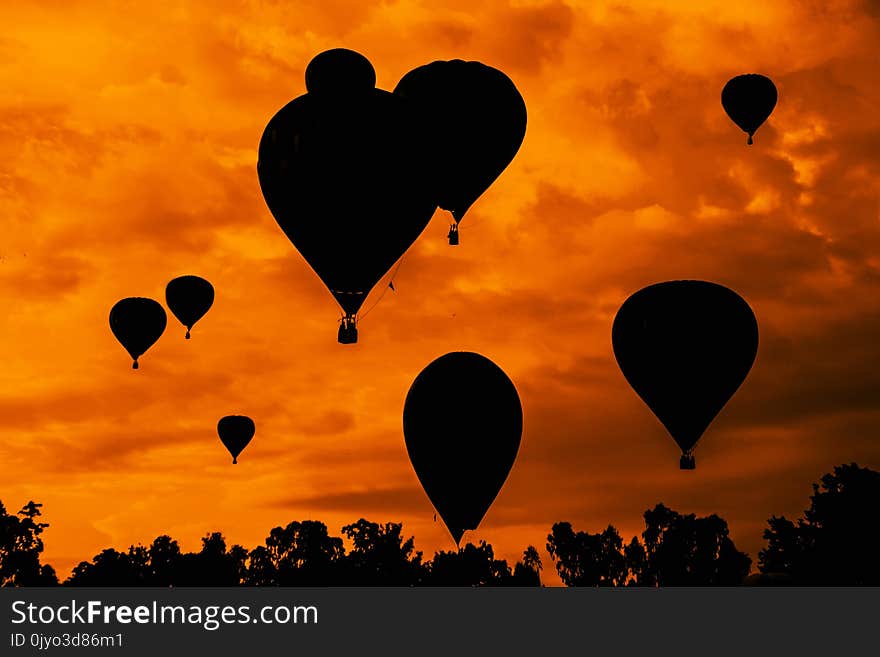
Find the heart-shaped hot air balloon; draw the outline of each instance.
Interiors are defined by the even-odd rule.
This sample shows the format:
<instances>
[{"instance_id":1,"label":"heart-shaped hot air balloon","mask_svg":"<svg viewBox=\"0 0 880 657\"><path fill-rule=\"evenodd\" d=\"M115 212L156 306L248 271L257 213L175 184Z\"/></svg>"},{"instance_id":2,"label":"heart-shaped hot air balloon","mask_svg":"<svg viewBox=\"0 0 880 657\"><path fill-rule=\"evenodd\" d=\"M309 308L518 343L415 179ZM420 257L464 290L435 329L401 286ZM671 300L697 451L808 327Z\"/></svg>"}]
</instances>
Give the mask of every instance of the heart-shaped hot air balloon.
<instances>
[{"instance_id":1,"label":"heart-shaped hot air balloon","mask_svg":"<svg viewBox=\"0 0 880 657\"><path fill-rule=\"evenodd\" d=\"M465 530L476 529L501 489L513 465L520 445L523 423L522 407L515 386L501 368L484 356L469 352L452 352L434 360L415 379L406 397L403 413L403 428L406 446L414 470L430 500L458 545Z\"/></svg>"},{"instance_id":2,"label":"heart-shaped hot air balloon","mask_svg":"<svg viewBox=\"0 0 880 657\"><path fill-rule=\"evenodd\" d=\"M418 114L421 140L430 165L427 171L437 205L452 213L454 219L449 236L450 244L458 245L458 224L471 206L494 182L514 158L525 137L527 119L526 104L511 78L499 70L477 61L450 60L433 62L410 71L399 82L393 93L407 100Z\"/></svg>"},{"instance_id":3,"label":"heart-shaped hot air balloon","mask_svg":"<svg viewBox=\"0 0 880 657\"><path fill-rule=\"evenodd\" d=\"M731 119L735 123L748 135L748 145L753 144L753 135L757 130L770 116L777 102L777 90L774 84L768 77L758 74L743 74L730 79L723 88L721 98L723 108Z\"/></svg>"},{"instance_id":4,"label":"heart-shaped hot air balloon","mask_svg":"<svg viewBox=\"0 0 880 657\"><path fill-rule=\"evenodd\" d=\"M375 73L368 59L351 50L335 49L316 55L306 70L307 93L286 104L267 124L259 146L258 175L264 199L282 230L331 292L345 313L338 341L348 343L357 341L356 316L368 293L425 229L436 207L423 174L411 114L402 98L375 87Z\"/></svg>"},{"instance_id":5,"label":"heart-shaped hot air balloon","mask_svg":"<svg viewBox=\"0 0 880 657\"><path fill-rule=\"evenodd\" d=\"M694 469L693 449L709 425L744 381L756 357L758 345L758 327L756 319L747 302L735 292L719 284L696 280L675 280L651 285L636 292L625 301L615 317L612 330L613 350L622 373L634 390L667 429L682 451L681 469Z\"/></svg>"},{"instance_id":6,"label":"heart-shaped hot air balloon","mask_svg":"<svg viewBox=\"0 0 880 657\"><path fill-rule=\"evenodd\" d=\"M237 464L237 458L252 439L255 433L255 424L250 417L242 415L230 415L220 419L217 426L217 431L222 443L233 457L233 464Z\"/></svg>"},{"instance_id":7,"label":"heart-shaped hot air balloon","mask_svg":"<svg viewBox=\"0 0 880 657\"><path fill-rule=\"evenodd\" d=\"M156 301L150 298L130 297L118 301L111 309L109 319L111 331L133 359L132 368L139 369L138 359L162 336L167 324L167 318L164 308Z\"/></svg>"},{"instance_id":8,"label":"heart-shaped hot air balloon","mask_svg":"<svg viewBox=\"0 0 880 657\"><path fill-rule=\"evenodd\" d=\"M173 314L187 329L185 338L190 339L190 333L195 323L205 315L214 303L214 289L210 282L200 277L192 275L184 275L171 280L166 287L166 303Z\"/></svg>"}]
</instances>

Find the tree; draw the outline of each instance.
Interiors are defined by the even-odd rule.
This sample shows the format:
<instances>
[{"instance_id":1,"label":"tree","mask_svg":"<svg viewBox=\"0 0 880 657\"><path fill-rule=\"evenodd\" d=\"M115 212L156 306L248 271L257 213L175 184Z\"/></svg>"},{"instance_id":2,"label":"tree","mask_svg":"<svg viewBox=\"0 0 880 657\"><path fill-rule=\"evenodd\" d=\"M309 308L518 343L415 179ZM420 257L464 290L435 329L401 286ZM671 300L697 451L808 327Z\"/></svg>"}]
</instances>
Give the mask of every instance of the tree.
<instances>
[{"instance_id":1,"label":"tree","mask_svg":"<svg viewBox=\"0 0 880 657\"><path fill-rule=\"evenodd\" d=\"M515 564L511 582L511 585L526 587L541 587L540 572L543 567L540 557L535 547L530 545L524 552L522 561Z\"/></svg>"},{"instance_id":2,"label":"tree","mask_svg":"<svg viewBox=\"0 0 880 657\"><path fill-rule=\"evenodd\" d=\"M41 505L30 500L15 516L7 513L4 505L0 501L0 586L6 587L17 586L49 586L57 584L57 578L53 567L40 564L40 555L43 551L43 543L40 536L48 524L35 520L41 516Z\"/></svg>"},{"instance_id":3,"label":"tree","mask_svg":"<svg viewBox=\"0 0 880 657\"><path fill-rule=\"evenodd\" d=\"M181 567L181 553L178 543L169 536L162 535L154 539L148 550L149 568L149 581L151 586L170 586L175 584Z\"/></svg>"},{"instance_id":4,"label":"tree","mask_svg":"<svg viewBox=\"0 0 880 657\"><path fill-rule=\"evenodd\" d=\"M548 537L547 549L551 557L556 563L556 569L562 580L567 586L623 586L627 578L627 565L623 550L623 542L616 528L610 525L601 533L574 532L570 523L562 522L553 525L552 532Z\"/></svg>"},{"instance_id":5,"label":"tree","mask_svg":"<svg viewBox=\"0 0 880 657\"><path fill-rule=\"evenodd\" d=\"M751 561L747 555L738 551L730 538L727 523L715 514L701 519L691 515L682 515L660 504L644 513L646 528L640 541L636 536L626 546L615 528L610 525L601 533L574 532L569 522L555 523L548 538L547 548L563 582L569 586L622 586L626 585L673 586L738 585L748 573Z\"/></svg>"},{"instance_id":6,"label":"tree","mask_svg":"<svg viewBox=\"0 0 880 657\"><path fill-rule=\"evenodd\" d=\"M822 475L819 484L813 484L813 493L810 506L796 523L783 517L771 517L764 532L767 547L759 553L759 570L765 574L786 574L794 583L808 585L836 585L841 586L880 585L880 561L877 557L880 522L880 472L852 464L836 466L832 473Z\"/></svg>"},{"instance_id":7,"label":"tree","mask_svg":"<svg viewBox=\"0 0 880 657\"><path fill-rule=\"evenodd\" d=\"M439 551L430 563L426 583L435 586L495 586L511 584L511 571L506 561L494 559L493 547L482 540L478 546L469 543L455 551Z\"/></svg>"},{"instance_id":8,"label":"tree","mask_svg":"<svg viewBox=\"0 0 880 657\"><path fill-rule=\"evenodd\" d=\"M265 547L260 546L250 553L250 562L245 582L252 585L307 586L330 586L344 584L340 577L341 563L344 556L344 546L341 538L329 536L326 525L318 521L293 521L283 528L279 526L272 529L265 542Z\"/></svg>"},{"instance_id":9,"label":"tree","mask_svg":"<svg viewBox=\"0 0 880 657\"><path fill-rule=\"evenodd\" d=\"M353 543L353 547L346 557L346 583L352 585L383 586L409 586L418 584L423 576L422 553L414 551L414 538L402 539L402 524L393 523L379 524L360 519L356 523L344 526L341 532Z\"/></svg>"},{"instance_id":10,"label":"tree","mask_svg":"<svg viewBox=\"0 0 880 657\"><path fill-rule=\"evenodd\" d=\"M212 532L202 538L202 550L198 553L187 553L180 559L181 567L177 575L175 583L180 586L236 586L242 583L247 555L247 551L240 546L233 546L228 552L224 538L220 532Z\"/></svg>"},{"instance_id":11,"label":"tree","mask_svg":"<svg viewBox=\"0 0 880 657\"><path fill-rule=\"evenodd\" d=\"M112 586L141 586L148 585L147 575L148 571L148 565L144 559L146 552L142 547L131 546L128 552L121 552L111 548L105 549L93 558L91 562L82 562L73 569L72 574L65 584L75 586L101 587Z\"/></svg>"},{"instance_id":12,"label":"tree","mask_svg":"<svg viewBox=\"0 0 880 657\"><path fill-rule=\"evenodd\" d=\"M644 545L645 559L642 570L635 572L637 583L641 585L668 586L700 586L715 585L728 586L739 585L748 574L752 560L745 554L738 551L729 536L729 531L726 521L714 514L699 519L693 514L681 515L659 503L653 510L646 511L644 515L646 528L642 535Z\"/></svg>"},{"instance_id":13,"label":"tree","mask_svg":"<svg viewBox=\"0 0 880 657\"><path fill-rule=\"evenodd\" d=\"M627 566L629 577L627 584L629 586L640 584L639 579L640 577L644 578L647 571L647 555L644 547L637 537L633 537L630 543L624 547L624 556Z\"/></svg>"},{"instance_id":14,"label":"tree","mask_svg":"<svg viewBox=\"0 0 880 657\"><path fill-rule=\"evenodd\" d=\"M248 564L244 580L244 584L252 586L278 586L278 581L277 567L273 561L272 555L267 547L263 546L258 546L251 551L248 556Z\"/></svg>"}]
</instances>

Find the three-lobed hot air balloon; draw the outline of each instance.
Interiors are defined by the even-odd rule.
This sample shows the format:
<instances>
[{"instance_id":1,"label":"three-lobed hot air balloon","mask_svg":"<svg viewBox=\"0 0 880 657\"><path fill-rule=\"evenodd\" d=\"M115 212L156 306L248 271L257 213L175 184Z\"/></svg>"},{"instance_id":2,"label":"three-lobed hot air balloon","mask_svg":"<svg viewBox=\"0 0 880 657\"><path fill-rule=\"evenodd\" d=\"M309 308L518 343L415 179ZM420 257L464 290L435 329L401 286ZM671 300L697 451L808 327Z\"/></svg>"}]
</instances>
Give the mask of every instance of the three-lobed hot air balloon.
<instances>
[{"instance_id":1,"label":"three-lobed hot air balloon","mask_svg":"<svg viewBox=\"0 0 880 657\"><path fill-rule=\"evenodd\" d=\"M190 332L197 321L203 317L212 306L214 299L214 289L210 282L203 278L192 275L185 275L173 279L166 285L166 303L173 314L187 329L185 338L190 340Z\"/></svg>"},{"instance_id":2,"label":"three-lobed hot air balloon","mask_svg":"<svg viewBox=\"0 0 880 657\"><path fill-rule=\"evenodd\" d=\"M138 360L159 338L163 333L167 324L167 318L164 308L156 301L150 298L130 297L118 301L112 308L109 315L110 330L130 355L133 360L132 369L139 369Z\"/></svg>"},{"instance_id":3,"label":"three-lobed hot air balloon","mask_svg":"<svg viewBox=\"0 0 880 657\"><path fill-rule=\"evenodd\" d=\"M735 292L719 284L696 280L675 280L647 286L630 296L619 309L612 327L612 341L615 357L626 380L666 428L682 451L681 469L694 469L693 449L709 425L744 381L756 357L758 345L758 324L749 304Z\"/></svg>"},{"instance_id":4,"label":"three-lobed hot air balloon","mask_svg":"<svg viewBox=\"0 0 880 657\"><path fill-rule=\"evenodd\" d=\"M527 118L526 105L520 93L510 78L499 70L477 61L456 60L436 61L412 70L401 79L394 90L394 94L404 98L419 115L419 132L430 167L426 170L438 206L452 213L454 220L449 233L450 245L459 244L458 225L471 205L487 190L514 158L525 137Z\"/></svg>"},{"instance_id":5,"label":"three-lobed hot air balloon","mask_svg":"<svg viewBox=\"0 0 880 657\"><path fill-rule=\"evenodd\" d=\"M407 451L416 474L429 498L458 545L465 530L476 529L503 485L513 465L520 445L523 423L522 407L515 386L503 371L487 357L471 352L451 352L434 360L416 377L406 397L403 412L403 429Z\"/></svg>"},{"instance_id":6,"label":"three-lobed hot air balloon","mask_svg":"<svg viewBox=\"0 0 880 657\"><path fill-rule=\"evenodd\" d=\"M753 135L757 130L769 117L776 105L778 97L777 90L774 84L768 77L758 74L745 74L734 77L727 82L722 91L721 98L722 106L728 115L742 130L748 134L748 144L753 145Z\"/></svg>"},{"instance_id":7,"label":"three-lobed hot air balloon","mask_svg":"<svg viewBox=\"0 0 880 657\"><path fill-rule=\"evenodd\" d=\"M274 115L264 130L259 147L258 175L263 196L277 223L333 295L345 313L338 337L341 343L357 342L356 316L370 291L425 229L437 205L427 188L428 181L421 171L419 145L406 103L398 96L375 87L375 69L365 57L351 50L335 49L318 54L309 64L305 73L307 93L291 101Z\"/></svg>"},{"instance_id":8,"label":"three-lobed hot air balloon","mask_svg":"<svg viewBox=\"0 0 880 657\"><path fill-rule=\"evenodd\" d=\"M237 464L237 458L252 439L255 433L255 424L250 417L241 415L230 415L220 419L217 426L217 431L221 441L233 457L233 464Z\"/></svg>"}]
</instances>

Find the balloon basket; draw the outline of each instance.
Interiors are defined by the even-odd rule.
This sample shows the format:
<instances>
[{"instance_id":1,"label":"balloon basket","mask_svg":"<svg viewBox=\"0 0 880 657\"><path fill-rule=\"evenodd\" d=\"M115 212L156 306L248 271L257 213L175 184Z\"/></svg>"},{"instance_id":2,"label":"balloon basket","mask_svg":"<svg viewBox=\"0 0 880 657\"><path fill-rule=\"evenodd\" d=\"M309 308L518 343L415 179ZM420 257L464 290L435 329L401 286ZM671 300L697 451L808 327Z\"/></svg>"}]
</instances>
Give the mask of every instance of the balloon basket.
<instances>
[{"instance_id":1,"label":"balloon basket","mask_svg":"<svg viewBox=\"0 0 880 657\"><path fill-rule=\"evenodd\" d=\"M355 325L352 323L348 324L344 323L339 327L338 336L338 342L341 344L355 344L358 340L358 331Z\"/></svg>"}]
</instances>

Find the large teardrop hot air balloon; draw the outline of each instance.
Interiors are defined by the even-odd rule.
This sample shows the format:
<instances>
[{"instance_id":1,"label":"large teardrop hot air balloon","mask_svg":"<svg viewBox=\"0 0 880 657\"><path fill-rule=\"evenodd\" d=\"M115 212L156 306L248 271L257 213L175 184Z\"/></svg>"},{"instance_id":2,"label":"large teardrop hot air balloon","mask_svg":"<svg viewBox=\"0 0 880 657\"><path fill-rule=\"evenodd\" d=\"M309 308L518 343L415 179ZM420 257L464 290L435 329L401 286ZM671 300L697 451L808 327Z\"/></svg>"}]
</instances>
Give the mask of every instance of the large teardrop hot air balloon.
<instances>
[{"instance_id":1,"label":"large teardrop hot air balloon","mask_svg":"<svg viewBox=\"0 0 880 657\"><path fill-rule=\"evenodd\" d=\"M255 424L251 418L243 415L230 415L220 419L217 426L217 431L221 441L233 457L233 464L237 464L237 458L252 439L255 433Z\"/></svg>"},{"instance_id":2,"label":"large teardrop hot air balloon","mask_svg":"<svg viewBox=\"0 0 880 657\"><path fill-rule=\"evenodd\" d=\"M744 381L756 357L758 344L758 327L756 319L748 303L734 291L714 283L696 280L677 280L650 285L630 296L619 309L613 324L612 339L614 353L621 370L629 383L667 429L682 451L681 469L693 469L695 462L692 451L705 430Z\"/></svg>"},{"instance_id":3,"label":"large teardrop hot air balloon","mask_svg":"<svg viewBox=\"0 0 880 657\"><path fill-rule=\"evenodd\" d=\"M198 276L186 275L171 280L166 287L166 303L173 314L187 329L185 338L190 339L190 332L195 323L204 316L211 307L214 300L214 289L210 282Z\"/></svg>"},{"instance_id":4,"label":"large teardrop hot air balloon","mask_svg":"<svg viewBox=\"0 0 880 657\"><path fill-rule=\"evenodd\" d=\"M451 212L454 219L449 236L450 244L458 244L458 224L471 206L490 186L514 158L525 136L527 117L525 102L511 79L501 71L476 61L451 60L434 62L412 70L403 77L393 92L410 102L420 117L422 143L432 165L429 171L436 202L442 208Z\"/></svg>"},{"instance_id":5,"label":"large teardrop hot air balloon","mask_svg":"<svg viewBox=\"0 0 880 657\"><path fill-rule=\"evenodd\" d=\"M403 413L403 428L407 450L414 469L426 493L458 545L465 530L476 529L502 487L515 460L520 443L523 423L522 407L514 384L498 366L484 356L469 352L452 352L434 360L415 379L406 397Z\"/></svg>"},{"instance_id":6,"label":"large teardrop hot air balloon","mask_svg":"<svg viewBox=\"0 0 880 657\"><path fill-rule=\"evenodd\" d=\"M335 49L316 55L305 72L307 93L286 104L267 124L259 146L258 175L264 199L280 227L330 291L345 313L338 339L343 343L357 342L356 317L368 293L425 229L436 207L420 168L421 157L411 118L403 99L375 87L375 73L368 59L351 50Z\"/></svg>"},{"instance_id":7,"label":"large teardrop hot air balloon","mask_svg":"<svg viewBox=\"0 0 880 657\"><path fill-rule=\"evenodd\" d=\"M166 327L167 317L164 308L156 301L150 298L132 297L120 300L112 307L109 317L110 328L116 338L128 352L133 360L132 369L139 369L138 359L161 337Z\"/></svg>"},{"instance_id":8,"label":"large teardrop hot air balloon","mask_svg":"<svg viewBox=\"0 0 880 657\"><path fill-rule=\"evenodd\" d=\"M771 114L777 102L777 90L774 84L768 77L758 74L743 74L730 79L723 88L721 96L722 105L727 114L742 130L748 134L748 145L753 144L753 135Z\"/></svg>"}]
</instances>

